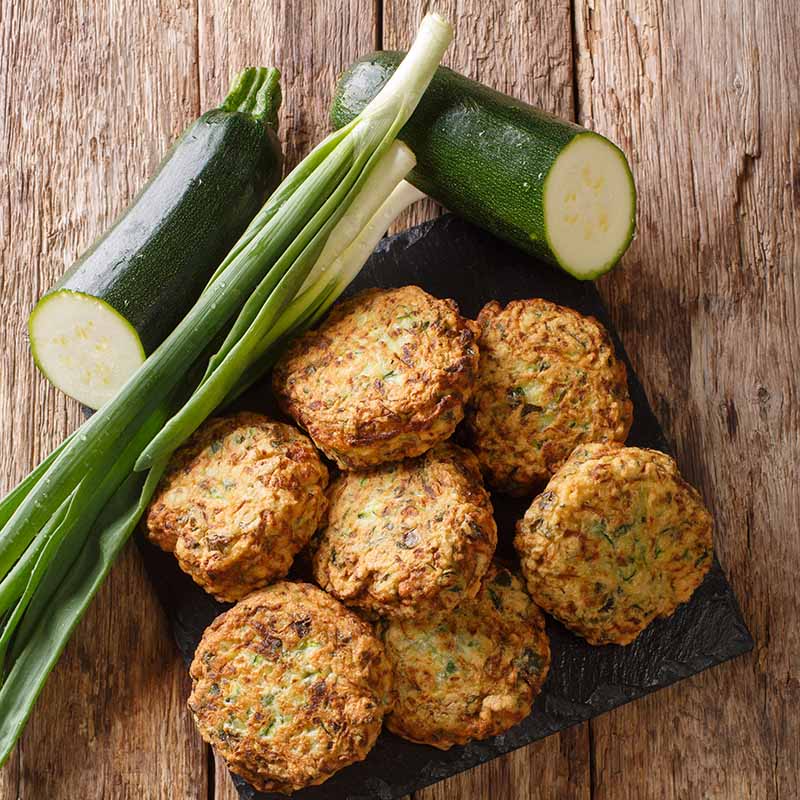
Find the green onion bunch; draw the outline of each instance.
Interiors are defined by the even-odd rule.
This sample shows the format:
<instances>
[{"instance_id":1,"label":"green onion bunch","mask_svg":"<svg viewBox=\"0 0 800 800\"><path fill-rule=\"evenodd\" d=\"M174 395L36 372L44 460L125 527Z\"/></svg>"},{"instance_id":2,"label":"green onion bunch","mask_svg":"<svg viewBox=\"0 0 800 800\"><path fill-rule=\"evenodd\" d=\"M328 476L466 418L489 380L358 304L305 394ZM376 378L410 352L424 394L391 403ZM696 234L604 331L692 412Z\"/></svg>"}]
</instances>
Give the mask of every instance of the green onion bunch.
<instances>
[{"instance_id":1,"label":"green onion bunch","mask_svg":"<svg viewBox=\"0 0 800 800\"><path fill-rule=\"evenodd\" d=\"M145 511L172 452L214 411L224 407L269 369L286 341L317 322L358 272L393 218L421 194L402 179L415 164L413 153L395 139L426 89L451 38L451 26L435 13L426 16L410 51L388 83L356 119L321 142L280 184L218 269L194 307L116 395L0 502L0 764L7 759L53 666L121 548Z\"/></svg>"}]
</instances>

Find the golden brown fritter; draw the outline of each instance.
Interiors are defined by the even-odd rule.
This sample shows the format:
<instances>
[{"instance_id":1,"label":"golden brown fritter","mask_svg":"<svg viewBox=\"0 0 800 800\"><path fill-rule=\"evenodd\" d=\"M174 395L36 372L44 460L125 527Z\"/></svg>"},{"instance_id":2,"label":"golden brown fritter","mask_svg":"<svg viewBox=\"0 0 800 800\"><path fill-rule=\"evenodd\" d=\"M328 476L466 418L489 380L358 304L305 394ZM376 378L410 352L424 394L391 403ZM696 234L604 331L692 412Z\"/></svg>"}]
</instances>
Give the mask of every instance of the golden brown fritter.
<instances>
[{"instance_id":1,"label":"golden brown fritter","mask_svg":"<svg viewBox=\"0 0 800 800\"><path fill-rule=\"evenodd\" d=\"M504 309L496 301L486 305L477 319L480 326L480 369L467 414L471 442L491 485L514 496L530 495L541 488L577 445L586 442L625 442L632 420L632 405L629 399L625 364L617 359L609 336L599 321L542 299L512 301Z\"/></svg>"},{"instance_id":2,"label":"golden brown fritter","mask_svg":"<svg viewBox=\"0 0 800 800\"><path fill-rule=\"evenodd\" d=\"M476 593L496 547L497 533L490 498L483 487L480 469L473 454L451 443L438 444L419 458L388 464L367 471L342 473L330 487L328 524L314 540L313 570L319 586L349 605L380 615L411 617L422 610L449 609Z\"/></svg>"},{"instance_id":3,"label":"golden brown fritter","mask_svg":"<svg viewBox=\"0 0 800 800\"><path fill-rule=\"evenodd\" d=\"M470 395L478 364L477 325L461 318L454 301L436 299L414 285L390 290L370 289L336 306L321 327L295 340L273 372L273 387L281 407L308 431L317 446L343 469L364 468L421 454L438 442L448 438L463 417L464 405Z\"/></svg>"},{"instance_id":4,"label":"golden brown fritter","mask_svg":"<svg viewBox=\"0 0 800 800\"><path fill-rule=\"evenodd\" d=\"M252 594L218 617L207 629L197 649L190 671L194 686L188 703L203 739L214 746L232 770L261 791L289 792L321 783L343 767L363 759L377 740L384 715L393 701L390 670L382 645L365 622L318 588L308 584L280 582Z\"/></svg>"},{"instance_id":5,"label":"golden brown fritter","mask_svg":"<svg viewBox=\"0 0 800 800\"><path fill-rule=\"evenodd\" d=\"M654 618L670 616L679 604L689 599L709 568L712 560L712 520L697 491L683 480L673 459L659 451L591 443L577 448L536 499L518 525L515 543L532 598L542 607L592 644L629 644Z\"/></svg>"},{"instance_id":6,"label":"golden brown fritter","mask_svg":"<svg viewBox=\"0 0 800 800\"><path fill-rule=\"evenodd\" d=\"M380 628L387 656L392 666L397 700L394 710L386 719L387 728L402 737L443 749L475 739L482 739L501 733L527 717L546 677L550 662L550 651L542 614L529 597L520 578L506 569L493 564L485 576L481 590L476 598L465 600L452 611L382 622Z\"/></svg>"},{"instance_id":7,"label":"golden brown fritter","mask_svg":"<svg viewBox=\"0 0 800 800\"><path fill-rule=\"evenodd\" d=\"M173 455L146 517L147 538L176 557L181 568L208 592L223 601L233 601L287 574L295 555L313 535L326 508L327 470L309 439L289 425L272 421L261 415L246 412L209 420Z\"/></svg>"}]
</instances>

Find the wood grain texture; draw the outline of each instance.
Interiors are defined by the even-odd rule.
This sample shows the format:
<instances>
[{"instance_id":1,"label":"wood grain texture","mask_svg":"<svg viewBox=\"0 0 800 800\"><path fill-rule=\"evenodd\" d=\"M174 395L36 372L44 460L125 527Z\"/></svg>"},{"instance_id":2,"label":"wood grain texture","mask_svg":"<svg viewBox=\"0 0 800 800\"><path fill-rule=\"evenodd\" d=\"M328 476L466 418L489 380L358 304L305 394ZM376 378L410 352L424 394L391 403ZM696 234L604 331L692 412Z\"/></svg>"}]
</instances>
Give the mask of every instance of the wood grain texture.
<instances>
[{"instance_id":1,"label":"wood grain texture","mask_svg":"<svg viewBox=\"0 0 800 800\"><path fill-rule=\"evenodd\" d=\"M589 800L591 796L588 726L584 724L567 730L429 787L412 795L412 800Z\"/></svg>"},{"instance_id":2,"label":"wood grain texture","mask_svg":"<svg viewBox=\"0 0 800 800\"><path fill-rule=\"evenodd\" d=\"M688 478L701 488L718 521L717 547L758 643L756 653L421 792L413 800L481 800L689 798L793 800L800 795L800 627L796 576L800 567L798 468L800 413L797 396L800 241L800 26L791 0L685 0L573 0L540 0L443 0L434 4L456 24L457 36L445 62L470 76L569 118L578 108L579 121L610 136L630 154L639 190L639 234L622 268L600 282L611 313ZM327 131L327 108L336 75L356 56L374 47L404 48L429 3L404 0L237 1L213 0L114 0L102 4L0 0L0 174L7 176L0 199L0 419L6 447L0 450L0 489L7 489L81 421L77 407L48 386L31 365L25 334L26 317L35 300L125 205L185 123L222 97L233 73L246 64L276 65L283 71L282 135L290 166ZM187 678L134 548L129 548L99 594L44 691L18 752L0 773L0 798L236 798L225 768L212 766L186 712ZM411 211L403 226L439 213L431 204Z\"/></svg>"},{"instance_id":3,"label":"wood grain texture","mask_svg":"<svg viewBox=\"0 0 800 800\"><path fill-rule=\"evenodd\" d=\"M278 67L282 75L283 102L280 115L279 132L286 159L286 170L291 169L330 129L328 110L337 77L355 58L375 47L378 27L378 7L374 0L322 0L314 3L291 0L254 0L250 2L230 2L226 0L198 0L199 75L201 100L205 106L226 88L232 75L243 67L252 64ZM214 755L214 797L218 800L239 800L225 763Z\"/></svg>"},{"instance_id":4,"label":"wood grain texture","mask_svg":"<svg viewBox=\"0 0 800 800\"><path fill-rule=\"evenodd\" d=\"M127 4L42 3L2 0L0 74L3 107L0 119L3 172L0 286L0 344L0 416L4 445L0 452L0 482L6 491L83 419L76 404L55 391L33 368L26 340L26 316L38 297L110 222L144 180L170 142L197 110L195 11L193 4L134 2ZM0 794L5 798L206 798L205 750L185 711L186 679L158 604L131 544L93 603L41 696L16 754L0 775Z\"/></svg>"},{"instance_id":5,"label":"wood grain texture","mask_svg":"<svg viewBox=\"0 0 800 800\"><path fill-rule=\"evenodd\" d=\"M793 2L761 3L757 0L612 3L577 0L576 17L580 120L610 136L632 155L640 202L638 236L622 268L601 282L616 325L689 480L700 487L717 520L716 546L758 645L753 654L594 720L594 782L596 798L795 798L800 796L800 716L797 712L800 689L797 572L800 561L798 481L798 348L800 189L798 117L800 64L797 54L800 31Z\"/></svg>"},{"instance_id":6,"label":"wood grain texture","mask_svg":"<svg viewBox=\"0 0 800 800\"><path fill-rule=\"evenodd\" d=\"M276 66L280 69L283 100L280 117L280 134L288 168L292 167L330 130L329 117L330 101L337 77L356 57L374 48L377 24L377 10L374 0L325 0L309 3L292 0L253 0L249 2L230 2L226 0L199 0L198 17L199 57L198 67L202 103L214 98L226 88L233 74L244 66L252 64Z\"/></svg>"}]
</instances>

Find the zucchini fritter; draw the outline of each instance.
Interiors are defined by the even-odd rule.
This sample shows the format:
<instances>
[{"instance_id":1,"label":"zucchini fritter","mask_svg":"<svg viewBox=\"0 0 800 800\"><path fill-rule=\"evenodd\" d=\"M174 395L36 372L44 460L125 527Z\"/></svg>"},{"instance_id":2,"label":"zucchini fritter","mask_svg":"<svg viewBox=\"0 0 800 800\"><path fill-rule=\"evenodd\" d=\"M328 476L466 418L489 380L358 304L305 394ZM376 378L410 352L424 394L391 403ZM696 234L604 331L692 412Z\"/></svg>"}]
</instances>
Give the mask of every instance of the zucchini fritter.
<instances>
[{"instance_id":1,"label":"zucchini fritter","mask_svg":"<svg viewBox=\"0 0 800 800\"><path fill-rule=\"evenodd\" d=\"M190 671L194 686L188 703L203 739L212 745L234 771L260 791L289 793L307 786L320 784L337 771L365 757L377 739L385 712L393 701L390 669L381 644L367 624L319 589L308 584L280 582L252 594L218 617L207 629L197 649Z\"/></svg>"},{"instance_id":2,"label":"zucchini fritter","mask_svg":"<svg viewBox=\"0 0 800 800\"><path fill-rule=\"evenodd\" d=\"M449 442L439 444L420 457L378 467L368 471L343 473L334 481L329 494L328 524L312 543L314 577L321 587L347 604L379 615L411 617L423 610L449 609L476 593L496 547L497 533L490 499L484 487L475 455Z\"/></svg>"},{"instance_id":3,"label":"zucchini fritter","mask_svg":"<svg viewBox=\"0 0 800 800\"><path fill-rule=\"evenodd\" d=\"M273 387L281 407L307 431L320 449L343 469L363 468L422 454L437 442L447 439L461 421L478 367L477 326L461 317L453 301L434 298L415 285L396 289L371 289L335 306L320 328L294 340L273 372Z\"/></svg>"},{"instance_id":4,"label":"zucchini fritter","mask_svg":"<svg viewBox=\"0 0 800 800\"><path fill-rule=\"evenodd\" d=\"M712 562L712 520L697 491L683 480L673 459L658 451L605 444L591 444L578 447L539 495L517 526L516 546L530 593L538 604L592 644L628 644L654 619L671 615L679 604L690 599Z\"/></svg>"},{"instance_id":5,"label":"zucchini fritter","mask_svg":"<svg viewBox=\"0 0 800 800\"><path fill-rule=\"evenodd\" d=\"M611 340L602 325L593 318L544 300L513 300L504 309L496 300L486 305L477 317L480 328L480 369L467 414L471 442L491 486L519 497L539 491L555 470L565 461L576 445L586 442L625 442L632 420L632 405L629 399L625 364L616 358Z\"/></svg>"},{"instance_id":6,"label":"zucchini fritter","mask_svg":"<svg viewBox=\"0 0 800 800\"><path fill-rule=\"evenodd\" d=\"M397 703L386 719L387 729L407 739L443 749L475 739L482 739L501 733L527 717L546 677L550 662L550 649L542 614L528 595L521 580L510 571L493 564L485 576L481 590L475 598L465 600L453 610L408 619L386 620L379 628L394 675Z\"/></svg>"},{"instance_id":7,"label":"zucchini fritter","mask_svg":"<svg viewBox=\"0 0 800 800\"><path fill-rule=\"evenodd\" d=\"M289 425L271 421L262 415L246 412L208 420L172 457L146 517L147 538L165 550L174 553L180 566L202 587L221 601L233 601L287 574L295 556L314 533L326 508L327 470L309 439Z\"/></svg>"}]
</instances>

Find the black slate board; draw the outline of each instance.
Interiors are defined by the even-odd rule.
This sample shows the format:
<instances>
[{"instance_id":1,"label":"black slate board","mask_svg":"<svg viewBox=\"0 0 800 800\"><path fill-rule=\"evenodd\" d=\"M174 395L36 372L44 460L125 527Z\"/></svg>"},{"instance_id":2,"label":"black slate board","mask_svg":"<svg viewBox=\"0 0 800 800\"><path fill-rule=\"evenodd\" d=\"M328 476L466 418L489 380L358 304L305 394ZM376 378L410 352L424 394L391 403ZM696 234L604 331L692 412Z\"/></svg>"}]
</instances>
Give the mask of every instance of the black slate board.
<instances>
[{"instance_id":1,"label":"black slate board","mask_svg":"<svg viewBox=\"0 0 800 800\"><path fill-rule=\"evenodd\" d=\"M323 785L295 793L296 800L393 800L577 723L750 650L754 646L734 597L717 560L694 596L669 619L655 622L630 646L592 647L552 620L547 620L552 650L552 667L530 718L498 737L445 751L407 742L385 731L366 760L343 770ZM390 287L415 283L436 296L456 299L464 316L474 317L486 301L496 299L504 303L514 298L543 297L598 317L612 333L618 353L626 362L635 417L628 443L668 451L665 439L592 283L581 283L553 269L540 266L525 255L455 217L446 216L383 240L348 293L371 286ZM167 610L178 646L187 664L207 624L225 607L215 602L178 569L174 559L139 539L149 573ZM499 532L498 555L513 557L511 542L515 523L529 503L493 496ZM268 387L261 386L245 396L244 407L275 414ZM259 794L235 776L240 795L248 800L282 796Z\"/></svg>"}]
</instances>

